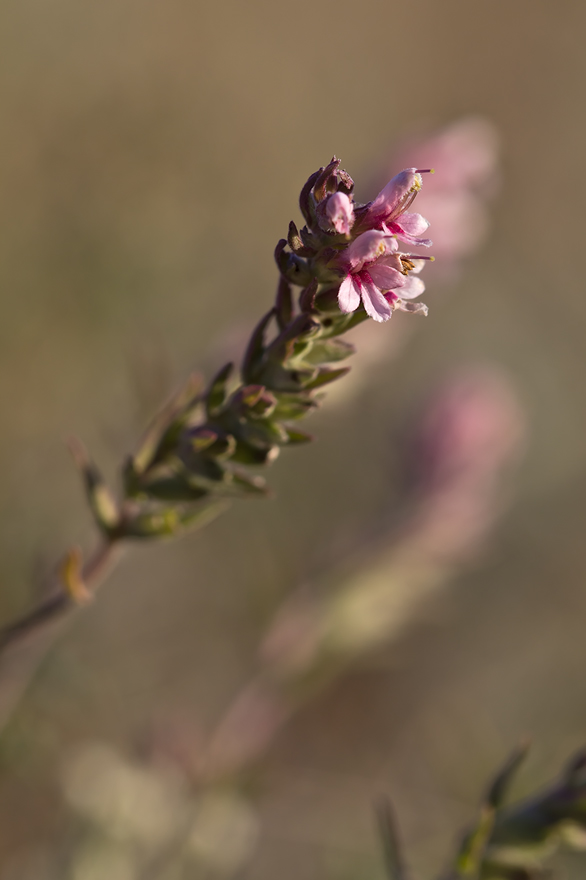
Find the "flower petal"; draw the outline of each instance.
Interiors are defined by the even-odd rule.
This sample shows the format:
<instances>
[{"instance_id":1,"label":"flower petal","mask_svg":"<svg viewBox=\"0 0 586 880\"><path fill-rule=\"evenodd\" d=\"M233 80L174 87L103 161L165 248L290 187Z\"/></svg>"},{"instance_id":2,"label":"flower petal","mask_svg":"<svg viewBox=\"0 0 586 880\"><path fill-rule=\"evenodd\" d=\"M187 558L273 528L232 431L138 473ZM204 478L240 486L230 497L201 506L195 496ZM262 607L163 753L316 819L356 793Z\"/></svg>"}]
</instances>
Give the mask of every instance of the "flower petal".
<instances>
[{"instance_id":1,"label":"flower petal","mask_svg":"<svg viewBox=\"0 0 586 880\"><path fill-rule=\"evenodd\" d=\"M417 173L416 167L404 170L392 178L368 207L368 216L373 219L378 218L386 219L398 210L410 193L418 191L421 187L421 175Z\"/></svg>"},{"instance_id":2,"label":"flower petal","mask_svg":"<svg viewBox=\"0 0 586 880\"><path fill-rule=\"evenodd\" d=\"M430 226L429 222L421 214L415 213L409 213L405 212L394 223L402 229L402 230L410 235L417 236L421 235Z\"/></svg>"},{"instance_id":3,"label":"flower petal","mask_svg":"<svg viewBox=\"0 0 586 880\"><path fill-rule=\"evenodd\" d=\"M372 281L366 281L362 283L362 301L365 309L368 315L378 322L383 322L388 320L392 315L392 308L386 300L381 292Z\"/></svg>"},{"instance_id":4,"label":"flower petal","mask_svg":"<svg viewBox=\"0 0 586 880\"><path fill-rule=\"evenodd\" d=\"M350 313L356 310L360 304L360 300L361 284L359 279L349 274L341 283L338 294L338 302L340 310L344 313Z\"/></svg>"},{"instance_id":5,"label":"flower petal","mask_svg":"<svg viewBox=\"0 0 586 880\"><path fill-rule=\"evenodd\" d=\"M423 238L412 234L403 230L400 222L394 221L389 223L389 225L384 224L385 228L392 234L402 241L414 245L428 247L432 246L433 242L431 239Z\"/></svg>"},{"instance_id":6,"label":"flower petal","mask_svg":"<svg viewBox=\"0 0 586 880\"><path fill-rule=\"evenodd\" d=\"M340 234L349 235L352 226L354 222L354 210L352 202L346 194L340 192L336 192L329 196L326 203L325 212L335 230Z\"/></svg>"},{"instance_id":7,"label":"flower petal","mask_svg":"<svg viewBox=\"0 0 586 880\"><path fill-rule=\"evenodd\" d=\"M387 265L382 260L374 263L368 267L368 273L378 288L382 290L390 290L398 287L402 287L408 279L397 268Z\"/></svg>"},{"instance_id":8,"label":"flower petal","mask_svg":"<svg viewBox=\"0 0 586 880\"><path fill-rule=\"evenodd\" d=\"M405 279L405 283L399 288L399 296L404 299L411 300L421 295L425 289L425 285L421 278L410 276Z\"/></svg>"},{"instance_id":9,"label":"flower petal","mask_svg":"<svg viewBox=\"0 0 586 880\"><path fill-rule=\"evenodd\" d=\"M427 316L429 311L427 305L423 303L418 303L404 302L401 298L397 298L393 305L395 309L413 313L421 314Z\"/></svg>"},{"instance_id":10,"label":"flower petal","mask_svg":"<svg viewBox=\"0 0 586 880\"><path fill-rule=\"evenodd\" d=\"M343 254L345 263L352 272L359 272L365 264L393 252L397 248L396 241L391 237L383 232L375 230L368 230L357 237L348 247Z\"/></svg>"}]
</instances>

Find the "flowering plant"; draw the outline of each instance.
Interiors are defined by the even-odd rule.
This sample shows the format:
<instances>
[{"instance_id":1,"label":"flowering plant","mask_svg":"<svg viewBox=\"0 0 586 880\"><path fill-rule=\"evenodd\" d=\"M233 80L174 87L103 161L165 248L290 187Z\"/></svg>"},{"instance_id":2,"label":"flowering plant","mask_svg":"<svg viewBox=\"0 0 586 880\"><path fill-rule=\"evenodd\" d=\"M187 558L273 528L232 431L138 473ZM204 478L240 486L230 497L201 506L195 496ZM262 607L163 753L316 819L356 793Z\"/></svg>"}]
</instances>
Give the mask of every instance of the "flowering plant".
<instances>
[{"instance_id":1,"label":"flowering plant","mask_svg":"<svg viewBox=\"0 0 586 880\"><path fill-rule=\"evenodd\" d=\"M425 289L419 274L430 256L401 250L401 246L430 248L432 242L423 236L430 224L422 215L409 211L429 169L407 168L392 178L375 198L364 206L353 202L354 183L336 158L310 176L300 194L300 208L306 224L299 230L294 221L274 252L280 275L275 302L253 330L238 375L232 363L225 365L207 386L194 378L160 411L123 467L120 497L116 499L79 440L71 441L71 450L83 477L89 504L102 537L95 554L83 564L81 551L74 547L66 555L38 607L0 631L0 678L15 655L21 665L14 686L0 693L0 726L6 719L67 613L92 598L119 545L129 539L151 539L174 536L190 526L201 526L235 497L267 494L266 482L255 470L274 461L282 448L313 439L294 424L321 404L324 387L349 371L336 365L354 353L354 347L340 337L370 317L379 324L389 320L395 310L427 314L427 306L415 301ZM193 778L210 787L253 760L292 710L308 675L380 641L397 615L397 585L403 580L410 593L429 590L471 546L490 517L493 480L519 439L515 415L497 392L473 384L456 388L434 409L420 446L419 506L394 548L395 593L389 602L388 576L349 584L335 596L285 609L268 632L261 653L260 675L243 693L220 724ZM584 827L584 756L579 754L556 785L526 802L504 808L503 799L524 751L514 755L490 787L477 825L467 832L447 880L527 880L544 877L541 865L569 825ZM387 802L380 809L390 880L407 878ZM84 785L70 785L75 802L104 817Z\"/></svg>"},{"instance_id":2,"label":"flowering plant","mask_svg":"<svg viewBox=\"0 0 586 880\"><path fill-rule=\"evenodd\" d=\"M267 494L266 482L254 469L273 462L283 447L305 443L313 438L293 425L321 404L323 387L345 375L350 368L336 366L355 352L354 346L339 337L369 317L386 322L395 309L427 313L426 306L410 302L424 290L420 279L409 274L419 272L426 258L399 252L398 240L428 247L432 242L419 236L429 225L421 215L406 212L422 185L421 172L410 168L395 176L374 200L365 205L354 205L352 180L336 158L313 174L300 191L300 209L307 224L300 229L291 221L287 237L278 242L275 255L280 274L275 303L254 328L237 378L233 363L226 364L206 388L194 377L154 419L134 454L129 457L122 470L122 498L117 500L79 440L71 441L71 450L83 477L89 504L103 539L95 555L83 565L79 549L68 552L40 607L0 632L0 651L90 598L121 540L174 536L186 528L204 525L235 496ZM302 288L296 304L292 288Z\"/></svg>"}]
</instances>

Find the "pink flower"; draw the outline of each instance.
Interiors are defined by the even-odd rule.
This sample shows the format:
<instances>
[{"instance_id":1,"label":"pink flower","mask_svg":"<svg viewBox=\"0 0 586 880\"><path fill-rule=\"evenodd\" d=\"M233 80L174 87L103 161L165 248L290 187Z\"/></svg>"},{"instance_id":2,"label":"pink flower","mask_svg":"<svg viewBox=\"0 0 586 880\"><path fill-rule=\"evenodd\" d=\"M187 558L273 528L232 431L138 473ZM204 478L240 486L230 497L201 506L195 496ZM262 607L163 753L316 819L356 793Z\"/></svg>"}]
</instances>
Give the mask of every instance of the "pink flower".
<instances>
[{"instance_id":1,"label":"pink flower","mask_svg":"<svg viewBox=\"0 0 586 880\"><path fill-rule=\"evenodd\" d=\"M349 235L354 222L354 209L353 204L349 197L345 193L337 192L330 195L327 199L325 205L325 214L329 222L339 234Z\"/></svg>"},{"instance_id":2,"label":"pink flower","mask_svg":"<svg viewBox=\"0 0 586 880\"><path fill-rule=\"evenodd\" d=\"M423 260L398 253L398 245L395 237L382 231L370 230L358 236L343 253L343 265L347 273L339 288L338 302L341 312L348 313L355 311L362 303L368 315L378 322L388 321L395 309L418 312L427 314L427 308L423 303L415 304L404 301L416 298L424 291L424 284L419 278L409 277L408 272L418 273L423 265Z\"/></svg>"},{"instance_id":3,"label":"pink flower","mask_svg":"<svg viewBox=\"0 0 586 880\"><path fill-rule=\"evenodd\" d=\"M386 233L394 235L401 240L409 243L428 247L432 244L431 240L420 237L430 224L421 214L406 212L422 187L422 172L414 168L408 168L393 177L373 201L366 205L360 213L359 224L361 228L372 229L379 229Z\"/></svg>"}]
</instances>

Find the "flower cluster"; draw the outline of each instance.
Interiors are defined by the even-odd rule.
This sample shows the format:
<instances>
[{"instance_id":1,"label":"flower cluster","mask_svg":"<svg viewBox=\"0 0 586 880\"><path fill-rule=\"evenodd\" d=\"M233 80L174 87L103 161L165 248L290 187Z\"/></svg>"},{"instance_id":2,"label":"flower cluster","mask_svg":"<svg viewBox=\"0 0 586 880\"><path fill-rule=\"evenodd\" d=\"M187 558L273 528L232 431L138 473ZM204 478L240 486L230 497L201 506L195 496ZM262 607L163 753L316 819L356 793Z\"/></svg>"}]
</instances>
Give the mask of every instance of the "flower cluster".
<instances>
[{"instance_id":1,"label":"flower cluster","mask_svg":"<svg viewBox=\"0 0 586 880\"><path fill-rule=\"evenodd\" d=\"M393 178L373 201L364 205L354 204L352 180L336 158L311 176L300 193L300 207L306 224L300 229L291 221L287 238L278 243L275 255L280 274L275 302L253 332L239 372L227 363L207 387L189 384L154 421L136 453L128 459L124 471L124 499L118 505L85 453L78 448L76 458L84 476L91 506L102 531L110 542L124 538L172 535L189 526L202 523L224 498L267 492L264 481L255 471L256 467L270 464L284 447L313 439L292 424L319 406L324 386L349 372L337 364L354 353L354 346L338 337L370 317L379 322L388 320L395 309L427 314L427 306L412 302L425 289L418 275L427 257L402 251L399 243L427 247L432 243L422 236L429 223L420 215L408 210L422 185L422 172L410 167ZM297 299L293 294L294 286L302 288Z\"/></svg>"},{"instance_id":2,"label":"flower cluster","mask_svg":"<svg viewBox=\"0 0 586 880\"><path fill-rule=\"evenodd\" d=\"M129 455L122 468L120 492L113 493L82 443L73 439L69 446L84 481L88 504L103 538L94 555L85 560L79 547L70 548L47 587L45 600L22 617L0 629L0 654L92 598L120 544L129 539L147 540L175 536L188 528L201 527L236 497L267 494L267 487L256 468L272 463L284 447L305 443L313 438L294 424L321 404L324 386L344 376L350 369L337 364L354 353L354 346L339 338L371 315L376 321L387 321L395 308L425 312L425 306L409 302L424 289L416 275L424 258L400 251L398 241L427 246L431 243L421 237L428 224L420 215L407 212L422 184L421 172L414 168L401 172L367 205L354 204L352 180L336 158L311 176L301 191L300 206L306 224L300 231L291 221L287 238L278 243L275 254L280 273L275 301L253 330L239 371L228 362L207 385L194 376L154 418L134 453ZM293 295L293 286L302 287L298 298Z\"/></svg>"},{"instance_id":3,"label":"flower cluster","mask_svg":"<svg viewBox=\"0 0 586 880\"><path fill-rule=\"evenodd\" d=\"M429 224L423 215L407 211L422 186L422 174L430 170L406 169L395 176L373 200L365 205L356 205L352 199L353 183L347 173L339 169L339 160L334 158L328 166L311 177L302 192L300 205L307 224L299 233L292 223L288 240L291 251L288 262L281 251L278 260L282 273L293 283L307 283L308 278L312 278L325 288L337 287L337 306L342 313L349 314L363 307L366 314L379 322L388 320L395 309L427 314L427 306L410 302L424 291L424 283L417 276L428 258L418 254L400 252L399 241L412 246L429 247L433 242L422 236Z\"/></svg>"}]
</instances>

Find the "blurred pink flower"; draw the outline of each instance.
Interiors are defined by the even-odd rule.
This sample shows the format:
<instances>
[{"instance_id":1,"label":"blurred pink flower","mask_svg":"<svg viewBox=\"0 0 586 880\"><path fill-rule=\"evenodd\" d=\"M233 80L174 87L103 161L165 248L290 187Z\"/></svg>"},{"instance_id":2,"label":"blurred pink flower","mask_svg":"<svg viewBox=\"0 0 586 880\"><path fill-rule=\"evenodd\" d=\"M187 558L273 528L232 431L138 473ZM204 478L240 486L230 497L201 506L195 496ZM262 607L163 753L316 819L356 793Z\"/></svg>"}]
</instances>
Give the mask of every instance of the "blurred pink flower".
<instances>
[{"instance_id":1,"label":"blurred pink flower","mask_svg":"<svg viewBox=\"0 0 586 880\"><path fill-rule=\"evenodd\" d=\"M216 781L229 776L258 759L290 715L293 707L291 703L275 684L258 678L253 680L242 689L216 728L202 757L200 768L201 779L208 782Z\"/></svg>"},{"instance_id":2,"label":"blurred pink flower","mask_svg":"<svg viewBox=\"0 0 586 880\"><path fill-rule=\"evenodd\" d=\"M426 486L438 486L450 481L457 475L473 473L478 477L495 473L512 448L516 448L522 435L522 419L519 408L506 379L493 369L472 367L450 378L434 395L420 423L416 444L418 451L418 469Z\"/></svg>"},{"instance_id":3,"label":"blurred pink flower","mask_svg":"<svg viewBox=\"0 0 586 880\"><path fill-rule=\"evenodd\" d=\"M437 390L422 417L411 445L419 492L423 501L415 531L431 550L434 545L437 553L443 556L471 552L499 511L498 494L504 470L520 457L524 447L525 421L523 412L507 379L494 369L473 367L458 373Z\"/></svg>"},{"instance_id":4,"label":"blurred pink flower","mask_svg":"<svg viewBox=\"0 0 586 880\"><path fill-rule=\"evenodd\" d=\"M409 276L408 272L418 273L423 265L423 261L398 252L397 240L393 235L375 230L369 230L358 236L343 253L342 258L347 274L339 288L338 301L341 312L348 313L355 311L362 302L368 315L378 322L383 322L390 318L394 309L399 309L427 314L427 308L423 303L415 304L404 302L418 296L424 291L424 283L418 278Z\"/></svg>"}]
</instances>

